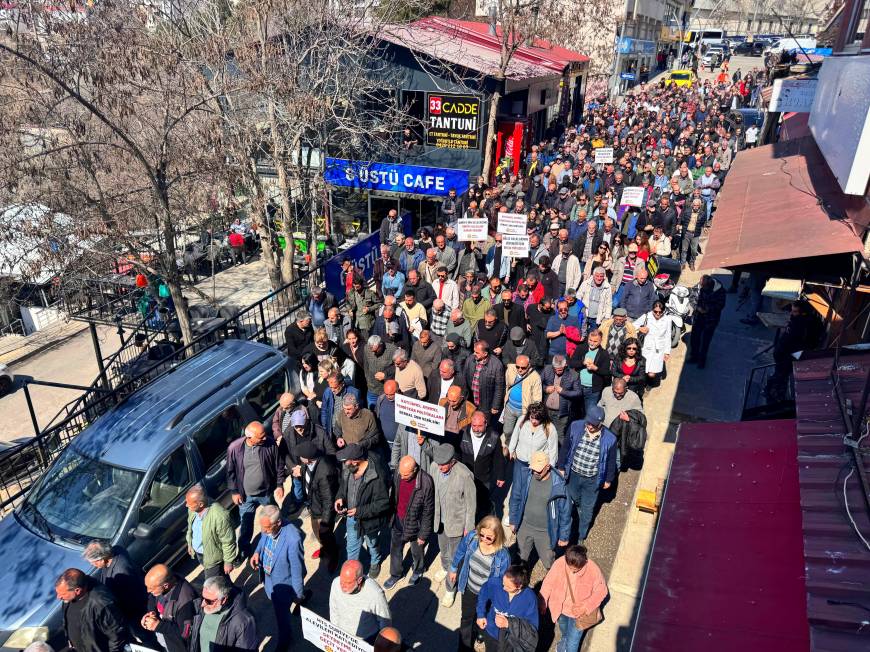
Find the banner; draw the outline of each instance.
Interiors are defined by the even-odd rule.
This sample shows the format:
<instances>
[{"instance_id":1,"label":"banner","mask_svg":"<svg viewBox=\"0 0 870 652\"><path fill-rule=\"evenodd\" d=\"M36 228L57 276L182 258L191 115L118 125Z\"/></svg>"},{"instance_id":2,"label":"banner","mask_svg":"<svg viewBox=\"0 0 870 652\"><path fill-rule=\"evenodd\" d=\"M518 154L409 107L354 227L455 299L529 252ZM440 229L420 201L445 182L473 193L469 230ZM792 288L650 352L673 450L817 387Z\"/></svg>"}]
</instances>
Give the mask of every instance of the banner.
<instances>
[{"instance_id":1,"label":"banner","mask_svg":"<svg viewBox=\"0 0 870 652\"><path fill-rule=\"evenodd\" d=\"M461 218L457 220L457 241L486 242L488 235L488 220L485 218Z\"/></svg>"},{"instance_id":2,"label":"banner","mask_svg":"<svg viewBox=\"0 0 870 652\"><path fill-rule=\"evenodd\" d=\"M500 234L527 235L528 218L525 214L502 213L498 213L498 224L497 229Z\"/></svg>"},{"instance_id":3,"label":"banner","mask_svg":"<svg viewBox=\"0 0 870 652\"><path fill-rule=\"evenodd\" d=\"M305 607L300 607L303 637L319 649L328 652L372 652L372 646L360 639L340 629L327 620L319 616Z\"/></svg>"},{"instance_id":4,"label":"banner","mask_svg":"<svg viewBox=\"0 0 870 652\"><path fill-rule=\"evenodd\" d=\"M502 246L504 255L516 258L524 258L529 255L530 245L528 235L502 234Z\"/></svg>"},{"instance_id":5,"label":"banner","mask_svg":"<svg viewBox=\"0 0 870 652\"><path fill-rule=\"evenodd\" d=\"M414 429L419 429L427 433L443 437L445 433L445 407L414 399L395 393L395 421Z\"/></svg>"},{"instance_id":6,"label":"banner","mask_svg":"<svg viewBox=\"0 0 870 652\"><path fill-rule=\"evenodd\" d=\"M376 162L356 161L327 157L323 178L326 183L333 186L354 188L364 190L374 190L433 196L446 196L450 189L455 189L459 196L468 188L468 170L461 170Z\"/></svg>"},{"instance_id":7,"label":"banner","mask_svg":"<svg viewBox=\"0 0 870 652\"><path fill-rule=\"evenodd\" d=\"M643 187L627 187L623 189L621 201L621 205L625 205L637 207L642 207L643 205L644 196L645 192Z\"/></svg>"},{"instance_id":8,"label":"banner","mask_svg":"<svg viewBox=\"0 0 870 652\"><path fill-rule=\"evenodd\" d=\"M600 147L595 149L595 158L594 160L595 164L603 164L612 163L614 160L614 148L610 147Z\"/></svg>"},{"instance_id":9,"label":"banner","mask_svg":"<svg viewBox=\"0 0 870 652\"><path fill-rule=\"evenodd\" d=\"M450 149L479 149L479 133L481 117L481 100L478 96L435 93L428 93L426 121L426 144L434 147Z\"/></svg>"},{"instance_id":10,"label":"banner","mask_svg":"<svg viewBox=\"0 0 870 652\"><path fill-rule=\"evenodd\" d=\"M327 291L335 296L337 301L344 299L347 290L341 280L342 262L345 258L350 260L354 269L368 281L373 277L374 263L380 256L380 232L377 228L372 234L331 258L324 265L324 280ZM405 213L402 217L403 231L406 235L411 235L411 213Z\"/></svg>"}]
</instances>

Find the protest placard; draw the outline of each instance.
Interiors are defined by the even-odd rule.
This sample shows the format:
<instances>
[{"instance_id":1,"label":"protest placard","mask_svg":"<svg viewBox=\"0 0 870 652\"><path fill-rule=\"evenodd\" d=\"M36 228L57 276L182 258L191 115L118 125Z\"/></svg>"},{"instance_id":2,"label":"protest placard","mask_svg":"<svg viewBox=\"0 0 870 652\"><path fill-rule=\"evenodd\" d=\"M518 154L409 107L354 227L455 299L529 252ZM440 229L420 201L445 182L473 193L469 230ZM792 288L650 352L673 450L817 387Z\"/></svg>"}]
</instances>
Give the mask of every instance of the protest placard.
<instances>
[{"instance_id":1,"label":"protest placard","mask_svg":"<svg viewBox=\"0 0 870 652\"><path fill-rule=\"evenodd\" d=\"M434 435L444 436L445 408L440 406L415 399L396 393L395 398L395 421L414 429L418 429Z\"/></svg>"},{"instance_id":2,"label":"protest placard","mask_svg":"<svg viewBox=\"0 0 870 652\"><path fill-rule=\"evenodd\" d=\"M303 637L318 648L327 652L372 652L372 646L365 642L340 629L327 620L319 616L305 607L300 607Z\"/></svg>"},{"instance_id":3,"label":"protest placard","mask_svg":"<svg viewBox=\"0 0 870 652\"><path fill-rule=\"evenodd\" d=\"M595 164L603 164L612 163L614 160L614 148L610 147L600 147L595 150Z\"/></svg>"},{"instance_id":4,"label":"protest placard","mask_svg":"<svg viewBox=\"0 0 870 652\"><path fill-rule=\"evenodd\" d=\"M462 218L457 221L457 237L458 241L469 241L486 242L488 234L488 220L485 218Z\"/></svg>"},{"instance_id":5,"label":"protest placard","mask_svg":"<svg viewBox=\"0 0 870 652\"><path fill-rule=\"evenodd\" d=\"M641 207L643 203L645 191L643 187L627 187L623 189L620 205L625 205L637 207Z\"/></svg>"},{"instance_id":6,"label":"protest placard","mask_svg":"<svg viewBox=\"0 0 870 652\"><path fill-rule=\"evenodd\" d=\"M507 256L518 258L523 258L529 255L530 244L528 235L523 235L503 234L502 239L503 254Z\"/></svg>"},{"instance_id":7,"label":"protest placard","mask_svg":"<svg viewBox=\"0 0 870 652\"><path fill-rule=\"evenodd\" d=\"M526 235L527 231L528 219L526 215L509 213L498 213L498 232L502 234L521 235Z\"/></svg>"}]
</instances>

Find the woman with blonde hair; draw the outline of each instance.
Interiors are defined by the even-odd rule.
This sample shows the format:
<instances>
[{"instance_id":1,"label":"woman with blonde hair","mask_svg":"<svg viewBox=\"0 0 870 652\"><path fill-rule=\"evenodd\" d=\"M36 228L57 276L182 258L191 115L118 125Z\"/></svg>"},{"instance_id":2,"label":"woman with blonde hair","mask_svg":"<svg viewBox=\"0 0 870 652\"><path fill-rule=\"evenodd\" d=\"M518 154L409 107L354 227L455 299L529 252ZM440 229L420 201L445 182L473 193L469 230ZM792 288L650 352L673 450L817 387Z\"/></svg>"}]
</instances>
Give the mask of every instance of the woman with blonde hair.
<instances>
[{"instance_id":1,"label":"woman with blonde hair","mask_svg":"<svg viewBox=\"0 0 870 652\"><path fill-rule=\"evenodd\" d=\"M457 548L449 573L451 582L461 595L461 612L459 646L460 651L469 652L473 650L478 628L476 623L478 599L482 588L492 578L502 578L510 566L510 555L505 545L505 534L500 518L490 515L483 518L474 530L464 537Z\"/></svg>"}]
</instances>

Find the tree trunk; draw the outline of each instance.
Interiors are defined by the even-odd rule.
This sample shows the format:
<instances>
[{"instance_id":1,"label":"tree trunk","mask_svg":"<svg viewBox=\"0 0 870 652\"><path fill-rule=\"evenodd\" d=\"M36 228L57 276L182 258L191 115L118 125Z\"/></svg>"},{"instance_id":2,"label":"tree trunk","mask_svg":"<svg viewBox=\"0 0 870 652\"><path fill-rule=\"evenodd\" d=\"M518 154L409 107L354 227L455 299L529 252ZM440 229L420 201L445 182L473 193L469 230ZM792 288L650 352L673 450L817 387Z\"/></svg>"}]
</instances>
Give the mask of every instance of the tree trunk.
<instances>
[{"instance_id":1,"label":"tree trunk","mask_svg":"<svg viewBox=\"0 0 870 652\"><path fill-rule=\"evenodd\" d=\"M281 231L285 241L285 247L281 263L281 275L283 284L289 284L297 278L294 266L294 251L292 223L292 209L290 201L290 188L286 166L286 159L281 142L274 102L270 100L268 104L268 117L269 121L273 163L277 172L282 218L282 226ZM287 299L291 304L294 299L294 288L290 287L287 293Z\"/></svg>"},{"instance_id":2,"label":"tree trunk","mask_svg":"<svg viewBox=\"0 0 870 652\"><path fill-rule=\"evenodd\" d=\"M251 215L253 224L255 225L260 236L261 256L265 264L268 277L273 291L281 288L281 271L277 257L279 253L274 249L272 238L273 230L269 224L268 207L268 202L257 174L256 161L251 158L250 173L250 192L255 198Z\"/></svg>"},{"instance_id":3,"label":"tree trunk","mask_svg":"<svg viewBox=\"0 0 870 652\"><path fill-rule=\"evenodd\" d=\"M488 111L488 119L483 166L481 174L487 181L491 180L491 174L495 144L497 135L497 117L498 107L501 96L500 91L496 91L491 95Z\"/></svg>"}]
</instances>

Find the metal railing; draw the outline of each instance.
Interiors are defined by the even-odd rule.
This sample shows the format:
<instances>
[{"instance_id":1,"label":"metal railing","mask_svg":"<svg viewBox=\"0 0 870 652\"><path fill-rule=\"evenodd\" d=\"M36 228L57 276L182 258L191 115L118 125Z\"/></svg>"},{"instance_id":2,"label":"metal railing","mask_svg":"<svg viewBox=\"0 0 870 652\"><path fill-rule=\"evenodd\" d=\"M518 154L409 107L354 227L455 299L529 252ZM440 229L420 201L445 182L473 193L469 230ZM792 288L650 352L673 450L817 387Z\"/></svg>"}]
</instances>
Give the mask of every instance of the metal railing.
<instances>
[{"instance_id":1,"label":"metal railing","mask_svg":"<svg viewBox=\"0 0 870 652\"><path fill-rule=\"evenodd\" d=\"M770 364L754 367L751 371L745 386L741 420L745 421L775 418L780 418L793 413L795 399L793 377L790 373L787 377L777 376L775 362Z\"/></svg>"},{"instance_id":2,"label":"metal railing","mask_svg":"<svg viewBox=\"0 0 870 652\"><path fill-rule=\"evenodd\" d=\"M108 387L103 387L102 375L89 387L81 387L83 394L63 407L49 427L41 428L37 421L26 383L24 388L34 428L39 434L29 441L4 453L0 458L0 517L4 516L20 502L29 487L76 436L99 417L141 387L155 380L178 365L225 339L242 339L269 344L283 350L285 346L284 330L291 322L293 313L307 302L309 285L322 283L322 270L318 268L312 271L301 272L294 281L283 286L243 309L212 318L189 345L175 348L167 355L150 359L135 343L135 330L120 350L111 356L105 377ZM64 386L59 383L40 382L32 384L51 386ZM137 359L141 364L135 368L131 367ZM109 375L109 367L118 370Z\"/></svg>"},{"instance_id":3,"label":"metal railing","mask_svg":"<svg viewBox=\"0 0 870 652\"><path fill-rule=\"evenodd\" d=\"M0 337L8 335L19 335L23 336L26 335L23 321L19 318L0 328Z\"/></svg>"}]
</instances>

